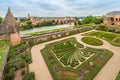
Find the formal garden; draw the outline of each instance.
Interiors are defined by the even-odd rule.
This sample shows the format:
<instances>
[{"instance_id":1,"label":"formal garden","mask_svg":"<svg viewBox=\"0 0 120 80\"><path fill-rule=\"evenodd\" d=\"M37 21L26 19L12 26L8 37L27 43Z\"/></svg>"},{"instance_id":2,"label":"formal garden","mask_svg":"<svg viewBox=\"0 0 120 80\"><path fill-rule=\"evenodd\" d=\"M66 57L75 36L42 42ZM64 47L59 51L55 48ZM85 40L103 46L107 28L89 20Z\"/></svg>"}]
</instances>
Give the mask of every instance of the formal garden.
<instances>
[{"instance_id":1,"label":"formal garden","mask_svg":"<svg viewBox=\"0 0 120 80\"><path fill-rule=\"evenodd\" d=\"M77 42L75 38L70 38L68 39L67 39L57 42L46 45L47 46L43 49L41 51L45 61L52 76L54 80L89 80L87 79L92 80L100 70L112 56L114 54L110 51L105 49L98 49L87 47Z\"/></svg>"},{"instance_id":2,"label":"formal garden","mask_svg":"<svg viewBox=\"0 0 120 80\"><path fill-rule=\"evenodd\" d=\"M116 46L120 47L120 34L108 32L100 31L94 31L92 32L87 33L82 35L85 36L92 36L96 37L101 38L107 41L111 44L115 46Z\"/></svg>"},{"instance_id":3,"label":"formal garden","mask_svg":"<svg viewBox=\"0 0 120 80\"><path fill-rule=\"evenodd\" d=\"M103 42L101 40L91 37L83 37L81 40L85 43L89 44L90 45L99 46L103 45Z\"/></svg>"}]
</instances>

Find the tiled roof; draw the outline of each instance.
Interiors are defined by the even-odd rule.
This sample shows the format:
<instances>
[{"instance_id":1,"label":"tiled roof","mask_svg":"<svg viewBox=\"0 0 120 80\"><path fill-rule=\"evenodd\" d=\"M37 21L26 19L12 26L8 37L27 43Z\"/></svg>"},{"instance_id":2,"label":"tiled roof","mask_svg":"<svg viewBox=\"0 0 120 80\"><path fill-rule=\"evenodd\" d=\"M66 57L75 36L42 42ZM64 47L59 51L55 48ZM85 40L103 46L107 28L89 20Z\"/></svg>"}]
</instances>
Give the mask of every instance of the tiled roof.
<instances>
[{"instance_id":1,"label":"tiled roof","mask_svg":"<svg viewBox=\"0 0 120 80\"><path fill-rule=\"evenodd\" d=\"M106 14L120 14L120 11L113 11L108 13Z\"/></svg>"}]
</instances>

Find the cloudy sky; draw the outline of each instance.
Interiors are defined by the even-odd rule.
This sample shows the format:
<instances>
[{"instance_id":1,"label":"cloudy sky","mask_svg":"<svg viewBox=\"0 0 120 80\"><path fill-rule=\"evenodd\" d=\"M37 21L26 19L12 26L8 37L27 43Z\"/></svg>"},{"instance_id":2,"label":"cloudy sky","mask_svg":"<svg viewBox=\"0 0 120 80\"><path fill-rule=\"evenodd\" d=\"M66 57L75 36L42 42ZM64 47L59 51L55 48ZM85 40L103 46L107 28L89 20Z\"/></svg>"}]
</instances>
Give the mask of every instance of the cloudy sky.
<instances>
[{"instance_id":1,"label":"cloudy sky","mask_svg":"<svg viewBox=\"0 0 120 80\"><path fill-rule=\"evenodd\" d=\"M7 8L10 7L12 12L13 12L14 16L20 17L27 16L28 13L33 16L45 17L62 16L82 16L93 15L95 16L102 15L108 12L112 11L116 11L120 10L120 0L0 0L0 16L4 17L7 11Z\"/></svg>"}]
</instances>

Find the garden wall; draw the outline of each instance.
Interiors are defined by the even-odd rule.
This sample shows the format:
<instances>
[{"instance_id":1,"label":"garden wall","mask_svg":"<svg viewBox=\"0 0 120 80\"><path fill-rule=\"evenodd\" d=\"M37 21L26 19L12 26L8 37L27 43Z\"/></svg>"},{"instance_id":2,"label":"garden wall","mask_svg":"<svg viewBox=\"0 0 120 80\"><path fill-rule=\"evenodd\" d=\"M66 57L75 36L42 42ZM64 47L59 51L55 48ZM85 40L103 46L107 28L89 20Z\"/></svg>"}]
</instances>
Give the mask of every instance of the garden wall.
<instances>
[{"instance_id":1,"label":"garden wall","mask_svg":"<svg viewBox=\"0 0 120 80\"><path fill-rule=\"evenodd\" d=\"M62 31L60 31L52 33L48 33L43 35L39 35L26 37L22 37L22 41L26 41L31 42L34 44L47 41L52 40L63 37L75 34L87 31L94 29L94 27L92 26L85 26L87 27L76 28Z\"/></svg>"}]
</instances>

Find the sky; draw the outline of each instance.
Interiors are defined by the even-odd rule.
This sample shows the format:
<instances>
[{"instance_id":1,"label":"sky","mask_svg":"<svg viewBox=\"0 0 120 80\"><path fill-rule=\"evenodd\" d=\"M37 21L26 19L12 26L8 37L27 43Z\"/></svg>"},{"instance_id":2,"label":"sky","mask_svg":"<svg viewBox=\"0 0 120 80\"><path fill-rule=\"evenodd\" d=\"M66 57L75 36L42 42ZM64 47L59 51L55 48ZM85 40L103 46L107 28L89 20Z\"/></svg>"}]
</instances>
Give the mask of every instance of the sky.
<instances>
[{"instance_id":1,"label":"sky","mask_svg":"<svg viewBox=\"0 0 120 80\"><path fill-rule=\"evenodd\" d=\"M27 17L28 13L32 16L43 17L63 17L68 16L79 17L91 15L96 16L100 16L112 11L119 11L120 9L120 0L0 0L0 16L3 17L6 15L6 14L9 6L12 12L15 17Z\"/></svg>"}]
</instances>

